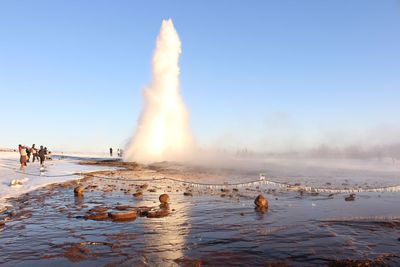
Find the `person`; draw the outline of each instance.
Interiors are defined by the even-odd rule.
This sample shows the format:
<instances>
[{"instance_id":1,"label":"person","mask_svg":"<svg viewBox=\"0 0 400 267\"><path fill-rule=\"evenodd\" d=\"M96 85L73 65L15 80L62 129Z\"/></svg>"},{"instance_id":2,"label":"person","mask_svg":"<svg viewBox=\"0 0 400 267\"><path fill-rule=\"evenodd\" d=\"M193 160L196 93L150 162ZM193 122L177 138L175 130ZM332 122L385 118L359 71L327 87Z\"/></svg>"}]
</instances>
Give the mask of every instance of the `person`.
<instances>
[{"instance_id":1,"label":"person","mask_svg":"<svg viewBox=\"0 0 400 267\"><path fill-rule=\"evenodd\" d=\"M120 149L118 147L117 152L117 156L120 157Z\"/></svg>"},{"instance_id":2,"label":"person","mask_svg":"<svg viewBox=\"0 0 400 267\"><path fill-rule=\"evenodd\" d=\"M27 156L27 162L29 163L30 162L31 150L28 146L24 147L26 148Z\"/></svg>"},{"instance_id":3,"label":"person","mask_svg":"<svg viewBox=\"0 0 400 267\"><path fill-rule=\"evenodd\" d=\"M109 149L110 153L110 157L114 156L113 155L113 149L111 148Z\"/></svg>"},{"instance_id":4,"label":"person","mask_svg":"<svg viewBox=\"0 0 400 267\"><path fill-rule=\"evenodd\" d=\"M42 145L41 147L40 145L40 149L38 153L39 154L40 162L41 166L44 166L45 156L46 158L45 150Z\"/></svg>"},{"instance_id":5,"label":"person","mask_svg":"<svg viewBox=\"0 0 400 267\"><path fill-rule=\"evenodd\" d=\"M21 163L20 169L22 169L27 166L27 152L25 147L21 145L19 145L20 161L20 165Z\"/></svg>"},{"instance_id":6,"label":"person","mask_svg":"<svg viewBox=\"0 0 400 267\"><path fill-rule=\"evenodd\" d=\"M32 158L33 156L32 161L33 162L35 162L35 159L39 161L38 152L38 151L35 146L35 144L33 144L31 148Z\"/></svg>"}]
</instances>

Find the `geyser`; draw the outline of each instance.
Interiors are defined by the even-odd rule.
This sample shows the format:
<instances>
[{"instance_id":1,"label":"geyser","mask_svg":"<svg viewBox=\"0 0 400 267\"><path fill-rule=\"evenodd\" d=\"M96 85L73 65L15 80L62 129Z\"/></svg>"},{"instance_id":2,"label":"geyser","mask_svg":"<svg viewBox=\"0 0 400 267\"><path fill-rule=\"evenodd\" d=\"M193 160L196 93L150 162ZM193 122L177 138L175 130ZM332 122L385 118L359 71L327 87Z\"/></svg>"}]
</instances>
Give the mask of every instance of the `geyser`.
<instances>
[{"instance_id":1,"label":"geyser","mask_svg":"<svg viewBox=\"0 0 400 267\"><path fill-rule=\"evenodd\" d=\"M145 88L143 93L144 99L143 109L139 119L136 130L126 150L124 160L128 161L151 162L169 160L181 160L185 158L193 152L194 144L194 140L189 127L189 116L180 93L179 86L179 57L181 53L181 42L171 19L167 20L163 20L160 32L156 42L156 46L152 61L152 80L149 86Z\"/></svg>"}]
</instances>

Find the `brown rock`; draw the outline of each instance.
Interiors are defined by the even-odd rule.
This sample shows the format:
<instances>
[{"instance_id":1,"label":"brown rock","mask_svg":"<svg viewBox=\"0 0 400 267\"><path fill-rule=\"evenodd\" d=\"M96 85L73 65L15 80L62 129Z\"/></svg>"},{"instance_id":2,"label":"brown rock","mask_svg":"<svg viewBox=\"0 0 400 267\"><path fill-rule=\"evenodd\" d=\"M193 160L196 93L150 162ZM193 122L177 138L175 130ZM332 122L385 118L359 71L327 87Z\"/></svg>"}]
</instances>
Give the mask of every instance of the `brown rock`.
<instances>
[{"instance_id":1,"label":"brown rock","mask_svg":"<svg viewBox=\"0 0 400 267\"><path fill-rule=\"evenodd\" d=\"M184 192L183 195L186 196L192 196L194 195L190 192Z\"/></svg>"},{"instance_id":2,"label":"brown rock","mask_svg":"<svg viewBox=\"0 0 400 267\"><path fill-rule=\"evenodd\" d=\"M110 212L108 215L115 221L119 221L132 220L136 219L138 213L136 209L127 211L119 212Z\"/></svg>"},{"instance_id":3,"label":"brown rock","mask_svg":"<svg viewBox=\"0 0 400 267\"><path fill-rule=\"evenodd\" d=\"M5 222L1 220L0 221L0 227L4 227L5 226Z\"/></svg>"},{"instance_id":4,"label":"brown rock","mask_svg":"<svg viewBox=\"0 0 400 267\"><path fill-rule=\"evenodd\" d=\"M257 207L269 208L268 207L268 200L261 194L257 196L254 202Z\"/></svg>"},{"instance_id":5,"label":"brown rock","mask_svg":"<svg viewBox=\"0 0 400 267\"><path fill-rule=\"evenodd\" d=\"M139 216L147 216L149 211L151 211L152 208L150 207L139 207L137 208Z\"/></svg>"},{"instance_id":6,"label":"brown rock","mask_svg":"<svg viewBox=\"0 0 400 267\"><path fill-rule=\"evenodd\" d=\"M106 207L100 206L96 206L89 210L90 213L103 213L108 211L108 208Z\"/></svg>"},{"instance_id":7,"label":"brown rock","mask_svg":"<svg viewBox=\"0 0 400 267\"><path fill-rule=\"evenodd\" d=\"M355 199L355 194L350 194L349 196L345 197L345 201L354 201Z\"/></svg>"},{"instance_id":8,"label":"brown rock","mask_svg":"<svg viewBox=\"0 0 400 267\"><path fill-rule=\"evenodd\" d=\"M169 210L165 209L160 209L160 210L148 212L147 217L150 218L160 218L168 216L169 212Z\"/></svg>"},{"instance_id":9,"label":"brown rock","mask_svg":"<svg viewBox=\"0 0 400 267\"><path fill-rule=\"evenodd\" d=\"M264 213L267 212L268 208L269 207L257 206L256 206L255 210L260 213Z\"/></svg>"},{"instance_id":10,"label":"brown rock","mask_svg":"<svg viewBox=\"0 0 400 267\"><path fill-rule=\"evenodd\" d=\"M132 195L135 197L143 197L143 192L142 191L138 191Z\"/></svg>"},{"instance_id":11,"label":"brown rock","mask_svg":"<svg viewBox=\"0 0 400 267\"><path fill-rule=\"evenodd\" d=\"M170 207L168 203L162 203L159 205L160 209L169 209Z\"/></svg>"},{"instance_id":12,"label":"brown rock","mask_svg":"<svg viewBox=\"0 0 400 267\"><path fill-rule=\"evenodd\" d=\"M104 220L108 219L108 213L106 212L98 212L96 213L90 213L84 216L85 219L94 220Z\"/></svg>"},{"instance_id":13,"label":"brown rock","mask_svg":"<svg viewBox=\"0 0 400 267\"><path fill-rule=\"evenodd\" d=\"M159 196L159 201L163 204L168 204L170 202L170 198L168 194L163 194Z\"/></svg>"},{"instance_id":14,"label":"brown rock","mask_svg":"<svg viewBox=\"0 0 400 267\"><path fill-rule=\"evenodd\" d=\"M144 185L140 185L140 188L144 190L148 188L148 184L142 184Z\"/></svg>"},{"instance_id":15,"label":"brown rock","mask_svg":"<svg viewBox=\"0 0 400 267\"><path fill-rule=\"evenodd\" d=\"M74 192L75 196L83 196L84 192L84 188L82 186L78 186L74 188Z\"/></svg>"},{"instance_id":16,"label":"brown rock","mask_svg":"<svg viewBox=\"0 0 400 267\"><path fill-rule=\"evenodd\" d=\"M121 210L119 211L124 210L128 210L134 208L134 207L127 205L119 205L114 208L117 210Z\"/></svg>"}]
</instances>

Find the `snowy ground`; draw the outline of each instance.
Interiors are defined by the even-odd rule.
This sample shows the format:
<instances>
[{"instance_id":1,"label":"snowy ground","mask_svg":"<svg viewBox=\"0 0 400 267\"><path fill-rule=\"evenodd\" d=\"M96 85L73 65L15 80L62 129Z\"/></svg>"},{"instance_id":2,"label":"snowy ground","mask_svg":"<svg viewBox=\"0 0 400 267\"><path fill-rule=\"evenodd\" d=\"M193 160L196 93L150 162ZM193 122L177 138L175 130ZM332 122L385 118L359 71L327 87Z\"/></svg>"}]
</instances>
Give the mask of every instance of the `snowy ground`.
<instances>
[{"instance_id":1,"label":"snowy ground","mask_svg":"<svg viewBox=\"0 0 400 267\"><path fill-rule=\"evenodd\" d=\"M107 169L98 166L82 165L77 164L78 161L85 159L108 159L104 156L94 155L65 155L62 159L58 156L54 156L52 161L46 161L44 171L41 171L39 162L37 161L29 163L25 170L20 171L19 156L18 152L0 152L0 210L7 205L5 198L14 197L19 195L36 189L43 186L54 183L58 183L79 178L81 177L78 175L72 175L75 173L93 171L103 169ZM17 185L10 185L14 182ZM20 185L17 183L23 183Z\"/></svg>"}]
</instances>

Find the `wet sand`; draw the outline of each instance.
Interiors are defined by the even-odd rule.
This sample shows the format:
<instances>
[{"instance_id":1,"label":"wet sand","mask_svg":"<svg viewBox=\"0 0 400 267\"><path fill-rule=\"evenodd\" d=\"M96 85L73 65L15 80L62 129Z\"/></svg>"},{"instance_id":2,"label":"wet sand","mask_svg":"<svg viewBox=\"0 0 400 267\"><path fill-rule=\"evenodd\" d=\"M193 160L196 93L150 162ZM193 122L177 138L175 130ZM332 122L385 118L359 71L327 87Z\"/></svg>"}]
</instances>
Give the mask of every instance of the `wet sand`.
<instances>
[{"instance_id":1,"label":"wet sand","mask_svg":"<svg viewBox=\"0 0 400 267\"><path fill-rule=\"evenodd\" d=\"M398 193L360 193L351 201L346 201L347 194L311 194L266 187L228 187L224 190L203 187L195 188L191 184L152 179L166 177L195 181L210 182L230 180L237 172L231 169L206 169L166 163L147 166L108 161L104 162L86 162L82 164L96 164L122 168L118 170L92 173L77 181L51 185L10 200L13 207L0 215L6 225L0 226L0 264L7 266L210 266L394 266L400 265L400 199ZM107 212L117 212L118 208L147 207L154 211L160 210L158 197L167 192L171 201L166 213L158 218L148 217L146 212L139 214L135 220L115 221L108 217L103 220L90 220L87 216L92 209L103 209ZM254 209L254 199L261 192L269 199L269 211L261 212ZM78 186L84 187L84 196L74 196L74 189ZM110 180L117 177L145 180L139 182Z\"/></svg>"}]
</instances>

